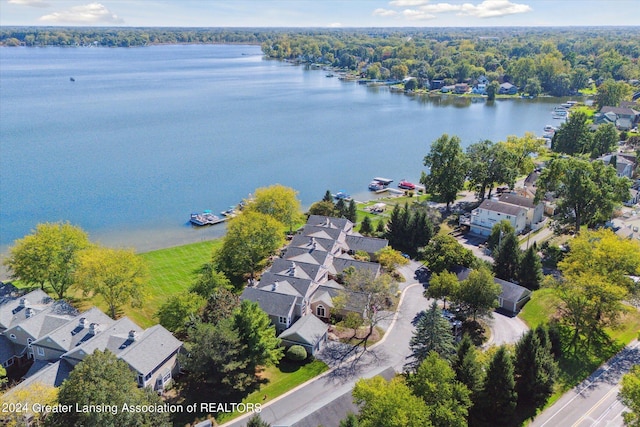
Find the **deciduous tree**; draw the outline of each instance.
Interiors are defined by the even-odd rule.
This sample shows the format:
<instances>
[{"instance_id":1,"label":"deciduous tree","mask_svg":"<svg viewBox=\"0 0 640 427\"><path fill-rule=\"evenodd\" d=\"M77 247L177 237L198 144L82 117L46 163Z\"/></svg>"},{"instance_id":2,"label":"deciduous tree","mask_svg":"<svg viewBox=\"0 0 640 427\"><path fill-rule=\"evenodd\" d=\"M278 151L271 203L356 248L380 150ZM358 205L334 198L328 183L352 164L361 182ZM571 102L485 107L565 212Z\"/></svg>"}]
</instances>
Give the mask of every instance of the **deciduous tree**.
<instances>
[{"instance_id":1,"label":"deciduous tree","mask_svg":"<svg viewBox=\"0 0 640 427\"><path fill-rule=\"evenodd\" d=\"M268 215L259 212L251 211L242 213L228 222L227 233L223 240L222 246L214 256L214 262L225 275L233 280L236 285L242 284L242 276L249 274L252 280L255 273L263 264L266 258L273 254L284 242L284 227L281 222Z\"/></svg>"},{"instance_id":2,"label":"deciduous tree","mask_svg":"<svg viewBox=\"0 0 640 427\"><path fill-rule=\"evenodd\" d=\"M621 382L621 387L619 395L623 404L631 411L623 413L625 425L629 427L636 427L640 425L640 365L634 365L628 374L624 375Z\"/></svg>"},{"instance_id":3,"label":"deciduous tree","mask_svg":"<svg viewBox=\"0 0 640 427\"><path fill-rule=\"evenodd\" d=\"M283 349L280 345L280 339L276 337L275 328L271 323L269 317L260 307L258 303L247 300L244 300L238 309L233 313L233 324L244 347L240 354L240 359L246 361L250 370L254 371L259 366L271 366L277 363L282 357L284 353Z\"/></svg>"},{"instance_id":4,"label":"deciduous tree","mask_svg":"<svg viewBox=\"0 0 640 427\"><path fill-rule=\"evenodd\" d=\"M458 265L469 267L473 264L475 257L472 251L461 245L455 238L449 235L439 234L433 238L425 248L424 255L426 263L432 272L436 273L451 269Z\"/></svg>"},{"instance_id":5,"label":"deciduous tree","mask_svg":"<svg viewBox=\"0 0 640 427\"><path fill-rule=\"evenodd\" d=\"M429 411L423 400L413 394L402 377L396 377L388 382L380 376L367 379L361 379L357 381L352 393L355 403L359 406L358 427L426 427L433 426L429 418Z\"/></svg>"},{"instance_id":6,"label":"deciduous tree","mask_svg":"<svg viewBox=\"0 0 640 427\"><path fill-rule=\"evenodd\" d=\"M80 426L142 426L151 427L170 426L169 414L165 412L147 411L121 411L124 404L131 406L140 405L157 406L163 404L156 392L148 388L138 388L134 374L126 362L117 358L112 352L95 350L93 354L89 355L73 369L69 376L59 388L58 401L61 405L69 405L73 408L95 405L109 406L113 405L118 408L117 414L109 411L75 411L52 413L51 425Z\"/></svg>"},{"instance_id":7,"label":"deciduous tree","mask_svg":"<svg viewBox=\"0 0 640 427\"><path fill-rule=\"evenodd\" d=\"M443 300L443 308L446 309L446 299L456 295L460 287L460 283L455 273L444 271L442 272L433 274L429 281L429 285L424 292L425 297L430 298Z\"/></svg>"},{"instance_id":8,"label":"deciduous tree","mask_svg":"<svg viewBox=\"0 0 640 427\"><path fill-rule=\"evenodd\" d=\"M56 406L57 402L58 389L50 385L45 384L41 382L34 382L30 384L0 395L0 408L5 408L1 413L0 419L5 427L40 426L48 412L42 411L35 411L34 405L41 405L45 408L47 405ZM13 407L20 408L20 411L8 410Z\"/></svg>"},{"instance_id":9,"label":"deciduous tree","mask_svg":"<svg viewBox=\"0 0 640 427\"><path fill-rule=\"evenodd\" d=\"M587 123L587 117L585 113L579 111L570 115L568 120L556 131L553 137L551 147L554 152L563 153L571 155L588 153L592 145L592 136Z\"/></svg>"},{"instance_id":10,"label":"deciduous tree","mask_svg":"<svg viewBox=\"0 0 640 427\"><path fill-rule=\"evenodd\" d=\"M434 427L467 427L468 408L471 406L470 391L464 384L456 380L456 375L449 363L434 351L431 351L414 373L410 373L407 378L407 382L413 393L425 402L429 411L429 418Z\"/></svg>"},{"instance_id":11,"label":"deciduous tree","mask_svg":"<svg viewBox=\"0 0 640 427\"><path fill-rule=\"evenodd\" d=\"M79 252L91 245L86 233L81 229L68 223L43 223L38 225L33 233L15 241L14 245L10 248L8 257L4 262L10 271L13 278L19 279L28 284L38 284L43 290L46 283L50 286L60 299L64 298L67 290L74 283L73 274L77 265L77 256Z\"/></svg>"},{"instance_id":12,"label":"deciduous tree","mask_svg":"<svg viewBox=\"0 0 640 427\"><path fill-rule=\"evenodd\" d=\"M560 217L564 222L573 223L578 234L583 224L593 227L610 219L616 207L629 198L630 181L623 177L618 177L614 168L609 167L598 161L590 162L586 160L576 158L560 159L555 159L543 170L538 182L538 189L536 193L536 202L547 192L554 192L558 200L557 205Z\"/></svg>"},{"instance_id":13,"label":"deciduous tree","mask_svg":"<svg viewBox=\"0 0 640 427\"><path fill-rule=\"evenodd\" d=\"M194 323L198 317L200 311L204 305L206 300L196 293L190 292L183 292L183 293L172 295L163 303L156 314L160 324L175 334L184 337L190 325Z\"/></svg>"},{"instance_id":14,"label":"deciduous tree","mask_svg":"<svg viewBox=\"0 0 640 427\"><path fill-rule=\"evenodd\" d=\"M429 169L429 174L422 173L420 182L426 186L426 191L440 197L446 204L448 210L450 205L457 197L458 192L463 189L467 168L467 160L460 146L461 142L458 136L454 136L450 137L446 134L444 134L431 144L431 148L429 154L425 156L423 162Z\"/></svg>"},{"instance_id":15,"label":"deciduous tree","mask_svg":"<svg viewBox=\"0 0 640 427\"><path fill-rule=\"evenodd\" d=\"M259 212L268 215L272 217L291 229L296 222L300 220L301 214L301 204L297 197L297 193L294 189L278 184L267 187L256 188L253 199L247 201L245 210L249 212Z\"/></svg>"},{"instance_id":16,"label":"deciduous tree","mask_svg":"<svg viewBox=\"0 0 640 427\"><path fill-rule=\"evenodd\" d=\"M133 307L141 307L149 275L147 263L142 258L135 254L133 250L113 249L101 247L94 247L79 253L78 264L74 277L85 295L100 295L108 305L111 317L115 318L120 308L124 305L129 304Z\"/></svg>"},{"instance_id":17,"label":"deciduous tree","mask_svg":"<svg viewBox=\"0 0 640 427\"><path fill-rule=\"evenodd\" d=\"M463 312L472 315L474 322L478 315L485 315L498 306L498 297L501 292L501 286L494 282L494 278L490 271L484 267L470 271L468 278L462 281L458 292L455 297L455 304L459 306Z\"/></svg>"}]
</instances>

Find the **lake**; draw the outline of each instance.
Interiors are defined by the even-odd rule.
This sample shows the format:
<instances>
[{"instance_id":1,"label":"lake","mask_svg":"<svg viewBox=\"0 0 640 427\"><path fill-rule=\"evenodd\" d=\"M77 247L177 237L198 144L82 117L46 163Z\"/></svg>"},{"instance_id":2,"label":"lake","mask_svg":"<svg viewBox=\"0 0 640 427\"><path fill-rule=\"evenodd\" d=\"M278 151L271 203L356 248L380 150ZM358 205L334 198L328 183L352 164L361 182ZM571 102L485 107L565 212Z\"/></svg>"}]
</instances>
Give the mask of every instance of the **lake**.
<instances>
[{"instance_id":1,"label":"lake","mask_svg":"<svg viewBox=\"0 0 640 427\"><path fill-rule=\"evenodd\" d=\"M295 188L305 207L322 198L326 190L345 190L360 200L368 197L367 184L375 176L417 181L423 168L422 160L432 142L444 133L460 136L465 146L483 139L497 141L529 131L541 134L544 126L553 122L551 112L559 100L551 98L499 100L490 104L481 99L446 97L413 97L326 76L326 72L262 58L259 46L217 45L170 45L139 48L0 48L0 252L4 252L9 244L28 233L41 221L68 221L84 228L94 240L113 246L130 246L142 250L208 239L222 235L224 226L195 229L187 224L189 213L209 209L218 212L238 203L256 188L278 183Z\"/></svg>"}]
</instances>

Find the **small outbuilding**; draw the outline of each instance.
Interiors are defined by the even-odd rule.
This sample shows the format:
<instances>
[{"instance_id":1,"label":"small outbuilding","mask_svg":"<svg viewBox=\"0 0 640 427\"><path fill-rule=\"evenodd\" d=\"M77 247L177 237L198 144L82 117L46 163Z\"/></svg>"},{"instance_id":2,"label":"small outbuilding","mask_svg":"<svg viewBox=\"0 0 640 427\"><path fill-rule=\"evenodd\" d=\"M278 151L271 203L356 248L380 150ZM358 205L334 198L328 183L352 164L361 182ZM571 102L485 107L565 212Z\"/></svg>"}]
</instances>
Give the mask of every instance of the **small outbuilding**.
<instances>
[{"instance_id":1,"label":"small outbuilding","mask_svg":"<svg viewBox=\"0 0 640 427\"><path fill-rule=\"evenodd\" d=\"M293 345L300 345L304 347L309 355L314 355L326 345L328 333L328 326L324 322L313 315L305 315L297 321L289 328L280 334L279 337L285 347L289 347Z\"/></svg>"}]
</instances>

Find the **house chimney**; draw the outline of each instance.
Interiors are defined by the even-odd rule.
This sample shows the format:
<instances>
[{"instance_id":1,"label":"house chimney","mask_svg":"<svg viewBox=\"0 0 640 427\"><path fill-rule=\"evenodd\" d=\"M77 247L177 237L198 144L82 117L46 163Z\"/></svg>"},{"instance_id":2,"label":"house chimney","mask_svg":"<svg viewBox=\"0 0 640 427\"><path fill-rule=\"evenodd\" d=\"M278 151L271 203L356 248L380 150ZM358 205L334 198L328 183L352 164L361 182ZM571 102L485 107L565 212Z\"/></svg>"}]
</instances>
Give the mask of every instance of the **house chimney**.
<instances>
[{"instance_id":1,"label":"house chimney","mask_svg":"<svg viewBox=\"0 0 640 427\"><path fill-rule=\"evenodd\" d=\"M19 308L23 308L27 306L28 302L28 301L25 297L21 297L19 301Z\"/></svg>"},{"instance_id":2,"label":"house chimney","mask_svg":"<svg viewBox=\"0 0 640 427\"><path fill-rule=\"evenodd\" d=\"M89 333L95 335L99 333L100 331L100 325L97 323L91 323L89 327Z\"/></svg>"},{"instance_id":3,"label":"house chimney","mask_svg":"<svg viewBox=\"0 0 640 427\"><path fill-rule=\"evenodd\" d=\"M137 332L134 330L130 330L128 335L128 339L132 341L136 341L137 336Z\"/></svg>"},{"instance_id":4,"label":"house chimney","mask_svg":"<svg viewBox=\"0 0 640 427\"><path fill-rule=\"evenodd\" d=\"M80 320L79 321L78 325L81 329L82 328L86 327L86 318L84 317L82 317L78 319Z\"/></svg>"},{"instance_id":5,"label":"house chimney","mask_svg":"<svg viewBox=\"0 0 640 427\"><path fill-rule=\"evenodd\" d=\"M28 318L32 317L34 314L34 310L31 308L27 308L25 312L25 317Z\"/></svg>"},{"instance_id":6,"label":"house chimney","mask_svg":"<svg viewBox=\"0 0 640 427\"><path fill-rule=\"evenodd\" d=\"M288 271L288 275L291 277L295 276L296 266L295 261L294 263L292 260L291 265Z\"/></svg>"},{"instance_id":7,"label":"house chimney","mask_svg":"<svg viewBox=\"0 0 640 427\"><path fill-rule=\"evenodd\" d=\"M275 281L272 285L271 291L275 291L277 288L277 284Z\"/></svg>"}]
</instances>

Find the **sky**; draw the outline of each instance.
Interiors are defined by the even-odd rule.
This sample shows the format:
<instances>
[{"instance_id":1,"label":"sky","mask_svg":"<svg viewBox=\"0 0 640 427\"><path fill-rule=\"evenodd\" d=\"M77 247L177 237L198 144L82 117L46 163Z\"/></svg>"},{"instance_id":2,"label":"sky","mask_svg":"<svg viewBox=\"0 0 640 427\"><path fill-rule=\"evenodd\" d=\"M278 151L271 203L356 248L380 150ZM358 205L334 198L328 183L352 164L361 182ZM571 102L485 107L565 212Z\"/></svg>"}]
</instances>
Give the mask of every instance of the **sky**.
<instances>
[{"instance_id":1,"label":"sky","mask_svg":"<svg viewBox=\"0 0 640 427\"><path fill-rule=\"evenodd\" d=\"M373 0L0 0L0 26L26 25L31 26L99 26L168 27L432 27L552 26L597 26L640 25L640 0Z\"/></svg>"}]
</instances>

